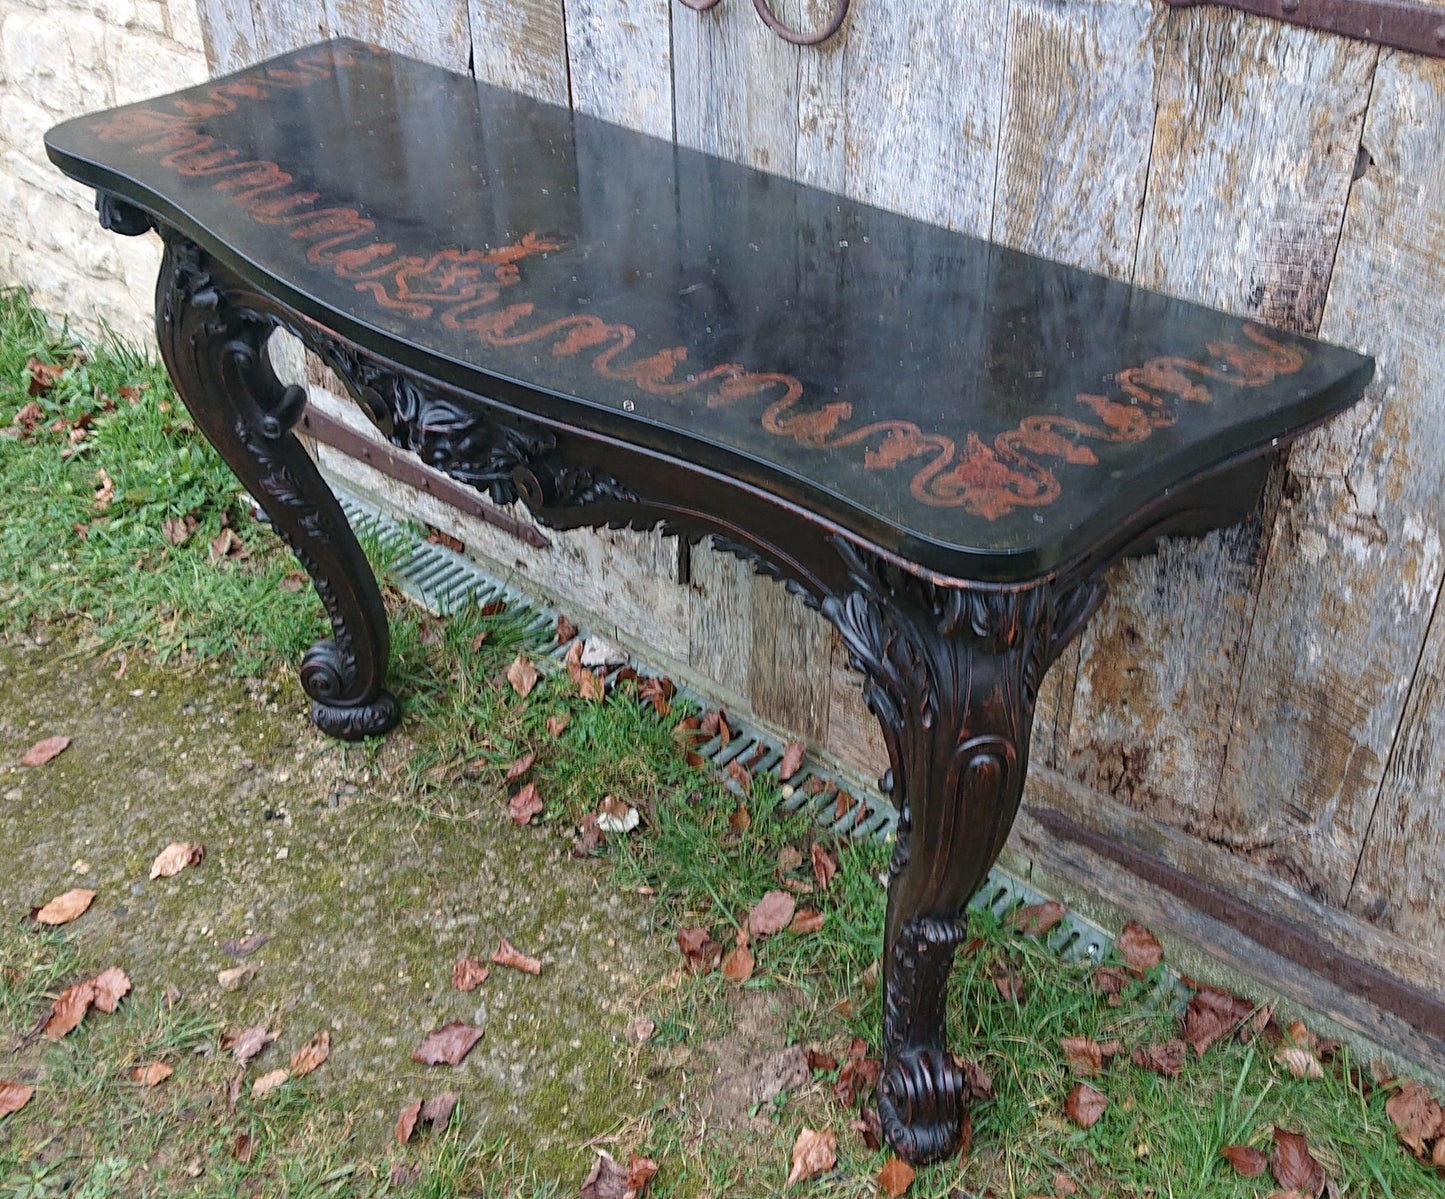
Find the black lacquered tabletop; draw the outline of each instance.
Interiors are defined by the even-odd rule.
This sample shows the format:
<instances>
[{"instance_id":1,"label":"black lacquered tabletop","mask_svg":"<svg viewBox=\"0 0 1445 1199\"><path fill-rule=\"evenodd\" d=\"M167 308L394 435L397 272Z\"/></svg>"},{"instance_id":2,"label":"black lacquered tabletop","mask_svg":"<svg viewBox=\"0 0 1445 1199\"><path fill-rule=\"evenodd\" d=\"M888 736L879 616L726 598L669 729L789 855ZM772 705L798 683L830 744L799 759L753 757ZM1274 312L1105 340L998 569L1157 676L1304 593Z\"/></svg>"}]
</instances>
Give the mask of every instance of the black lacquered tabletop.
<instances>
[{"instance_id":1,"label":"black lacquered tabletop","mask_svg":"<svg viewBox=\"0 0 1445 1199\"><path fill-rule=\"evenodd\" d=\"M495 392L548 417L616 436L747 480L836 519L959 555L1015 558L1022 575L1060 561L1158 496L1215 465L1286 437L1350 404L1371 375L1369 358L988 244L678 147L352 41L309 48L173 96L65 123L46 138L51 158L69 174L148 209L311 318L398 361L484 395Z\"/></svg>"}]
</instances>

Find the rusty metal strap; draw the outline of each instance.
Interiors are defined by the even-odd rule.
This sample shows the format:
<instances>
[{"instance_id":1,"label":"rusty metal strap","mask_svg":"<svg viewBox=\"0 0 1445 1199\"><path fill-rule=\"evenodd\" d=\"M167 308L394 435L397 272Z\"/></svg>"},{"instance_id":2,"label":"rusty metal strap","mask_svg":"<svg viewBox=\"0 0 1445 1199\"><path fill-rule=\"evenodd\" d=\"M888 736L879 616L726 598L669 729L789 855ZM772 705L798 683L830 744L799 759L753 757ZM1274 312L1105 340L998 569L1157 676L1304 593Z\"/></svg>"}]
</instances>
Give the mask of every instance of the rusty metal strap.
<instances>
[{"instance_id":1,"label":"rusty metal strap","mask_svg":"<svg viewBox=\"0 0 1445 1199\"><path fill-rule=\"evenodd\" d=\"M1214 4L1280 20L1307 28L1325 31L1415 53L1445 57L1445 9L1411 0L1165 0L1171 7L1180 8Z\"/></svg>"}]
</instances>

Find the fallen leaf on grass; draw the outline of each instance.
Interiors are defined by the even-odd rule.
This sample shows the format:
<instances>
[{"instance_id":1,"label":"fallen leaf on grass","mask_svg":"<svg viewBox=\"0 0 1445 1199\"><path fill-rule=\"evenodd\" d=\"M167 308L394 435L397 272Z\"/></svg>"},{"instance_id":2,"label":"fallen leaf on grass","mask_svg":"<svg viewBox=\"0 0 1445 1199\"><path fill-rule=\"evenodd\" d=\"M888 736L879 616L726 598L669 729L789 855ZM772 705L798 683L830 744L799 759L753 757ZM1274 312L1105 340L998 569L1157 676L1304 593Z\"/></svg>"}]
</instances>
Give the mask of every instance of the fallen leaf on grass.
<instances>
[{"instance_id":1,"label":"fallen leaf on grass","mask_svg":"<svg viewBox=\"0 0 1445 1199\"><path fill-rule=\"evenodd\" d=\"M12 1081L0 1080L0 1117L10 1115L24 1107L28 1103L34 1092L33 1086Z\"/></svg>"},{"instance_id":2,"label":"fallen leaf on grass","mask_svg":"<svg viewBox=\"0 0 1445 1199\"><path fill-rule=\"evenodd\" d=\"M746 804L740 803L728 817L728 824L730 829L740 833L748 830L751 825L751 816Z\"/></svg>"},{"instance_id":3,"label":"fallen leaf on grass","mask_svg":"<svg viewBox=\"0 0 1445 1199\"><path fill-rule=\"evenodd\" d=\"M151 867L149 876L150 880L172 877L187 867L197 865L204 857L204 847L200 844L177 842L169 845L156 857Z\"/></svg>"},{"instance_id":4,"label":"fallen leaf on grass","mask_svg":"<svg viewBox=\"0 0 1445 1199\"><path fill-rule=\"evenodd\" d=\"M1276 1064L1283 1065L1294 1078L1302 1080L1322 1079L1324 1075L1323 1068L1318 1058L1312 1053L1305 1049L1291 1047L1283 1049L1276 1053L1272 1059Z\"/></svg>"},{"instance_id":5,"label":"fallen leaf on grass","mask_svg":"<svg viewBox=\"0 0 1445 1199\"><path fill-rule=\"evenodd\" d=\"M559 715L549 716L546 721L546 732L553 738L560 737L570 723L570 714L565 712Z\"/></svg>"},{"instance_id":6,"label":"fallen leaf on grass","mask_svg":"<svg viewBox=\"0 0 1445 1199\"><path fill-rule=\"evenodd\" d=\"M814 877L820 889L827 889L836 873L838 868L838 862L836 856L825 846L816 841L811 848L811 861Z\"/></svg>"},{"instance_id":7,"label":"fallen leaf on grass","mask_svg":"<svg viewBox=\"0 0 1445 1199\"><path fill-rule=\"evenodd\" d=\"M656 1023L647 1017L641 1016L636 1018L628 1025L628 1031L630 1038L640 1043L644 1043L650 1039L656 1030Z\"/></svg>"},{"instance_id":8,"label":"fallen leaf on grass","mask_svg":"<svg viewBox=\"0 0 1445 1199\"><path fill-rule=\"evenodd\" d=\"M483 1035L483 1029L455 1020L426 1035L412 1053L412 1060L428 1065L447 1064L455 1066L463 1060Z\"/></svg>"},{"instance_id":9,"label":"fallen leaf on grass","mask_svg":"<svg viewBox=\"0 0 1445 1199\"><path fill-rule=\"evenodd\" d=\"M451 1091L443 1091L425 1102L422 1106L420 1115L422 1122L431 1124L433 1132L439 1133L445 1130L458 1101L458 1095Z\"/></svg>"},{"instance_id":10,"label":"fallen leaf on grass","mask_svg":"<svg viewBox=\"0 0 1445 1199\"><path fill-rule=\"evenodd\" d=\"M1399 1081L1399 1091L1385 1103L1385 1111L1395 1127L1400 1140L1419 1157L1425 1157L1425 1142L1439 1135L1445 1138L1445 1121L1441 1107L1424 1085L1412 1078L1404 1078Z\"/></svg>"},{"instance_id":11,"label":"fallen leaf on grass","mask_svg":"<svg viewBox=\"0 0 1445 1199\"><path fill-rule=\"evenodd\" d=\"M506 938L502 938L491 959L493 963L533 975L539 975L543 965L539 959L522 953L515 949Z\"/></svg>"},{"instance_id":12,"label":"fallen leaf on grass","mask_svg":"<svg viewBox=\"0 0 1445 1199\"><path fill-rule=\"evenodd\" d=\"M290 1069L294 1077L301 1077L313 1071L325 1062L329 1056L330 1042L329 1031L324 1029L319 1031L293 1055L290 1061Z\"/></svg>"},{"instance_id":13,"label":"fallen leaf on grass","mask_svg":"<svg viewBox=\"0 0 1445 1199\"><path fill-rule=\"evenodd\" d=\"M558 644L564 644L573 640L578 634L578 628L564 615L559 612L556 624L556 639Z\"/></svg>"},{"instance_id":14,"label":"fallen leaf on grass","mask_svg":"<svg viewBox=\"0 0 1445 1199\"><path fill-rule=\"evenodd\" d=\"M398 1190L412 1186L420 1179L423 1169L421 1162L401 1162L393 1166L390 1176L390 1185L392 1189Z\"/></svg>"},{"instance_id":15,"label":"fallen leaf on grass","mask_svg":"<svg viewBox=\"0 0 1445 1199\"><path fill-rule=\"evenodd\" d=\"M51 390L61 379L68 364L43 363L33 356L26 362L26 370L29 374L28 395L33 397Z\"/></svg>"},{"instance_id":16,"label":"fallen leaf on grass","mask_svg":"<svg viewBox=\"0 0 1445 1199\"><path fill-rule=\"evenodd\" d=\"M96 477L98 484L93 493L93 506L96 511L104 512L114 500L115 488L114 481L103 467L96 470ZM228 533L234 538L235 534L229 530L224 530Z\"/></svg>"},{"instance_id":17,"label":"fallen leaf on grass","mask_svg":"<svg viewBox=\"0 0 1445 1199\"><path fill-rule=\"evenodd\" d=\"M798 935L804 935L820 931L823 927L826 919L826 913L816 909L798 909L788 926L788 931Z\"/></svg>"},{"instance_id":18,"label":"fallen leaf on grass","mask_svg":"<svg viewBox=\"0 0 1445 1199\"><path fill-rule=\"evenodd\" d=\"M93 1005L99 1010L105 1013L113 1013L121 1000L131 989L131 980L125 972L117 967L110 967L100 973L90 982L94 992Z\"/></svg>"},{"instance_id":19,"label":"fallen leaf on grass","mask_svg":"<svg viewBox=\"0 0 1445 1199\"><path fill-rule=\"evenodd\" d=\"M678 931L676 938L689 972L707 974L719 966L722 955L721 945L711 938L709 930L705 928L685 928Z\"/></svg>"},{"instance_id":20,"label":"fallen leaf on grass","mask_svg":"<svg viewBox=\"0 0 1445 1199\"><path fill-rule=\"evenodd\" d=\"M611 794L603 797L596 815L599 830L610 833L624 834L636 828L640 822L639 811Z\"/></svg>"},{"instance_id":21,"label":"fallen leaf on grass","mask_svg":"<svg viewBox=\"0 0 1445 1199\"><path fill-rule=\"evenodd\" d=\"M1119 1041L1113 1040L1101 1044L1086 1036L1061 1038L1060 1044L1071 1072L1078 1077L1093 1077L1101 1071L1105 1058L1115 1056L1123 1051Z\"/></svg>"},{"instance_id":22,"label":"fallen leaf on grass","mask_svg":"<svg viewBox=\"0 0 1445 1199\"><path fill-rule=\"evenodd\" d=\"M993 974L992 980L999 993L1004 999L1018 1003L1023 1002L1025 991L1024 981L1015 971L1007 970Z\"/></svg>"},{"instance_id":23,"label":"fallen leaf on grass","mask_svg":"<svg viewBox=\"0 0 1445 1199\"><path fill-rule=\"evenodd\" d=\"M792 1168L785 1185L789 1186L813 1177L836 1165L836 1136L830 1131L818 1131L805 1128L800 1131L793 1147L791 1156Z\"/></svg>"},{"instance_id":24,"label":"fallen leaf on grass","mask_svg":"<svg viewBox=\"0 0 1445 1199\"><path fill-rule=\"evenodd\" d=\"M423 1100L417 1099L410 1102L404 1106L398 1118L394 1128L395 1137L400 1144L407 1144L412 1136L419 1118Z\"/></svg>"},{"instance_id":25,"label":"fallen leaf on grass","mask_svg":"<svg viewBox=\"0 0 1445 1199\"><path fill-rule=\"evenodd\" d=\"M766 893L755 905L747 917L746 926L749 933L754 936L764 936L776 933L787 927L793 918L796 903L788 891L774 890Z\"/></svg>"},{"instance_id":26,"label":"fallen leaf on grass","mask_svg":"<svg viewBox=\"0 0 1445 1199\"><path fill-rule=\"evenodd\" d=\"M785 782L793 777L801 767L805 753L805 745L803 741L794 739L789 741L785 749L779 768L779 780Z\"/></svg>"},{"instance_id":27,"label":"fallen leaf on grass","mask_svg":"<svg viewBox=\"0 0 1445 1199\"><path fill-rule=\"evenodd\" d=\"M523 777L535 764L537 756L536 751L531 751L512 762L506 771L505 782L509 783L517 781Z\"/></svg>"},{"instance_id":28,"label":"fallen leaf on grass","mask_svg":"<svg viewBox=\"0 0 1445 1199\"><path fill-rule=\"evenodd\" d=\"M161 528L162 538L173 547L179 546L186 542L199 525L193 516L167 518L162 521ZM282 579L282 585L285 589L286 579Z\"/></svg>"},{"instance_id":29,"label":"fallen leaf on grass","mask_svg":"<svg viewBox=\"0 0 1445 1199\"><path fill-rule=\"evenodd\" d=\"M1130 969L1142 974L1159 965L1163 959L1163 948L1149 929L1134 921L1129 921L1115 940L1115 950L1119 957Z\"/></svg>"},{"instance_id":30,"label":"fallen leaf on grass","mask_svg":"<svg viewBox=\"0 0 1445 1199\"><path fill-rule=\"evenodd\" d=\"M725 712L722 708L705 712L699 724L699 731L704 740L718 737L721 743L720 748L726 748L733 735Z\"/></svg>"},{"instance_id":31,"label":"fallen leaf on grass","mask_svg":"<svg viewBox=\"0 0 1445 1199\"><path fill-rule=\"evenodd\" d=\"M882 1145L882 1133L881 1122L875 1107L865 1106L860 1111L859 1117L850 1122L850 1129L858 1133L866 1148L872 1151L878 1151ZM960 1153L966 1157L967 1152L964 1148Z\"/></svg>"},{"instance_id":32,"label":"fallen leaf on grass","mask_svg":"<svg viewBox=\"0 0 1445 1199\"><path fill-rule=\"evenodd\" d=\"M736 942L735 947L724 956L721 962L721 972L727 980L739 985L748 981L752 976L755 964L754 957L750 951L748 937L745 930L740 929L735 932Z\"/></svg>"},{"instance_id":33,"label":"fallen leaf on grass","mask_svg":"<svg viewBox=\"0 0 1445 1199\"><path fill-rule=\"evenodd\" d=\"M1082 1128L1087 1129L1092 1127L1099 1119L1108 1105L1108 1097L1087 1084L1082 1082L1075 1084L1065 1100L1064 1110L1069 1119Z\"/></svg>"},{"instance_id":34,"label":"fallen leaf on grass","mask_svg":"<svg viewBox=\"0 0 1445 1199\"><path fill-rule=\"evenodd\" d=\"M1323 1169L1310 1153L1305 1136L1276 1127L1273 1131L1274 1149L1269 1158L1270 1169L1280 1186L1302 1192L1308 1196L1317 1196L1324 1190L1326 1180Z\"/></svg>"},{"instance_id":35,"label":"fallen leaf on grass","mask_svg":"<svg viewBox=\"0 0 1445 1199\"><path fill-rule=\"evenodd\" d=\"M580 1193L581 1199L640 1199L658 1168L656 1161L635 1154L630 1157L628 1166L625 1170L604 1150L599 1150L597 1159L582 1185Z\"/></svg>"},{"instance_id":36,"label":"fallen leaf on grass","mask_svg":"<svg viewBox=\"0 0 1445 1199\"><path fill-rule=\"evenodd\" d=\"M908 1190L916 1175L915 1168L902 1159L894 1156L883 1166L877 1178L879 1188L891 1199L898 1199Z\"/></svg>"},{"instance_id":37,"label":"fallen leaf on grass","mask_svg":"<svg viewBox=\"0 0 1445 1199\"><path fill-rule=\"evenodd\" d=\"M577 836L570 854L575 858L584 858L592 854L602 843L602 835L597 815L589 812L579 823Z\"/></svg>"},{"instance_id":38,"label":"fallen leaf on grass","mask_svg":"<svg viewBox=\"0 0 1445 1199\"><path fill-rule=\"evenodd\" d=\"M1191 998L1183 1016L1183 1036L1199 1058L1219 1039L1230 1034L1246 1019L1254 1013L1255 1008L1253 1003L1219 988L1204 986L1199 988Z\"/></svg>"},{"instance_id":39,"label":"fallen leaf on grass","mask_svg":"<svg viewBox=\"0 0 1445 1199\"><path fill-rule=\"evenodd\" d=\"M1133 979L1122 969L1105 966L1095 970L1091 978L1091 987L1095 992L1105 996L1110 1007L1117 1007L1122 1005L1124 991L1133 984Z\"/></svg>"},{"instance_id":40,"label":"fallen leaf on grass","mask_svg":"<svg viewBox=\"0 0 1445 1199\"><path fill-rule=\"evenodd\" d=\"M92 981L71 985L63 990L53 1003L43 1027L43 1035L49 1040L59 1040L80 1024L94 999L94 986Z\"/></svg>"},{"instance_id":41,"label":"fallen leaf on grass","mask_svg":"<svg viewBox=\"0 0 1445 1199\"><path fill-rule=\"evenodd\" d=\"M1175 1039L1161 1044L1153 1044L1135 1049L1132 1055L1132 1060L1137 1067L1171 1078L1178 1077L1186 1061L1187 1048L1182 1040Z\"/></svg>"},{"instance_id":42,"label":"fallen leaf on grass","mask_svg":"<svg viewBox=\"0 0 1445 1199\"><path fill-rule=\"evenodd\" d=\"M1267 1166L1268 1160L1263 1152L1250 1146L1234 1145L1221 1148L1221 1154L1241 1177L1256 1177L1263 1173Z\"/></svg>"},{"instance_id":43,"label":"fallen leaf on grass","mask_svg":"<svg viewBox=\"0 0 1445 1199\"><path fill-rule=\"evenodd\" d=\"M229 1050L242 1065L260 1053L273 1039L265 1025L260 1025L225 1033L221 1039L220 1046L223 1051Z\"/></svg>"},{"instance_id":44,"label":"fallen leaf on grass","mask_svg":"<svg viewBox=\"0 0 1445 1199\"><path fill-rule=\"evenodd\" d=\"M245 986L255 975L255 968L250 966L241 966L220 971L217 975L217 980L222 989L228 991L236 991Z\"/></svg>"},{"instance_id":45,"label":"fallen leaf on grass","mask_svg":"<svg viewBox=\"0 0 1445 1199\"><path fill-rule=\"evenodd\" d=\"M142 1066L135 1067L131 1072L132 1079L146 1087L155 1087L170 1077L174 1072L173 1068L167 1064L160 1062L153 1062Z\"/></svg>"},{"instance_id":46,"label":"fallen leaf on grass","mask_svg":"<svg viewBox=\"0 0 1445 1199\"><path fill-rule=\"evenodd\" d=\"M461 957L455 964L452 974L452 985L460 991L469 992L476 989L489 978L490 970L478 957Z\"/></svg>"},{"instance_id":47,"label":"fallen leaf on grass","mask_svg":"<svg viewBox=\"0 0 1445 1199\"><path fill-rule=\"evenodd\" d=\"M512 821L519 825L527 825L539 814L543 811L544 805L535 783L528 782L509 801L509 815Z\"/></svg>"},{"instance_id":48,"label":"fallen leaf on grass","mask_svg":"<svg viewBox=\"0 0 1445 1199\"><path fill-rule=\"evenodd\" d=\"M1022 907L1010 917L1009 924L1025 935L1042 936L1051 930L1063 919L1067 910L1064 904L1056 900L1047 901Z\"/></svg>"},{"instance_id":49,"label":"fallen leaf on grass","mask_svg":"<svg viewBox=\"0 0 1445 1199\"><path fill-rule=\"evenodd\" d=\"M286 1069L276 1069L260 1076L253 1082L251 1093L253 1099L261 1099L287 1081L289 1074Z\"/></svg>"},{"instance_id":50,"label":"fallen leaf on grass","mask_svg":"<svg viewBox=\"0 0 1445 1199\"><path fill-rule=\"evenodd\" d=\"M63 925L77 918L89 908L97 893L93 890L81 889L73 889L54 898L34 912L34 919L39 923L54 926Z\"/></svg>"},{"instance_id":51,"label":"fallen leaf on grass","mask_svg":"<svg viewBox=\"0 0 1445 1199\"><path fill-rule=\"evenodd\" d=\"M752 781L750 773L738 758L728 760L724 768L726 772L739 786L744 792L750 794Z\"/></svg>"},{"instance_id":52,"label":"fallen leaf on grass","mask_svg":"<svg viewBox=\"0 0 1445 1199\"><path fill-rule=\"evenodd\" d=\"M539 671L520 651L506 670L506 678L519 698L526 698L535 687L540 677Z\"/></svg>"},{"instance_id":53,"label":"fallen leaf on grass","mask_svg":"<svg viewBox=\"0 0 1445 1199\"><path fill-rule=\"evenodd\" d=\"M36 767L49 762L65 750L71 743L71 738L63 735L57 735L40 740L30 747L21 757L20 764L26 767Z\"/></svg>"},{"instance_id":54,"label":"fallen leaf on grass","mask_svg":"<svg viewBox=\"0 0 1445 1199\"><path fill-rule=\"evenodd\" d=\"M663 676L649 676L641 680L638 685L638 697L640 702L651 703L660 718L666 718L671 713L671 700L676 692L676 687L672 680Z\"/></svg>"},{"instance_id":55,"label":"fallen leaf on grass","mask_svg":"<svg viewBox=\"0 0 1445 1199\"><path fill-rule=\"evenodd\" d=\"M249 555L244 543L235 531L229 528L224 528L209 544L209 556L212 562L243 559Z\"/></svg>"}]
</instances>

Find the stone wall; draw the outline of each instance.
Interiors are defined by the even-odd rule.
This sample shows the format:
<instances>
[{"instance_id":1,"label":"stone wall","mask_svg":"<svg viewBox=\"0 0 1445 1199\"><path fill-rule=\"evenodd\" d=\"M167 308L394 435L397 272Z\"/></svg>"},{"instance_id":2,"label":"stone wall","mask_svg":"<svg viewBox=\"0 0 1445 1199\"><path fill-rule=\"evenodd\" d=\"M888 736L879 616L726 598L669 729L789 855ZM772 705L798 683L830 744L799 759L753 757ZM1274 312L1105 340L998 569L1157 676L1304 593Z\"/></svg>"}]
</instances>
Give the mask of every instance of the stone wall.
<instances>
[{"instance_id":1,"label":"stone wall","mask_svg":"<svg viewBox=\"0 0 1445 1199\"><path fill-rule=\"evenodd\" d=\"M92 335L108 325L129 339L149 343L153 287L160 254L158 237L121 238L100 229L93 209L93 193L68 181L46 158L41 138L48 127L71 116L168 92L206 77L205 53L194 0L0 0L0 286L18 285L28 288L46 310Z\"/></svg>"}]
</instances>

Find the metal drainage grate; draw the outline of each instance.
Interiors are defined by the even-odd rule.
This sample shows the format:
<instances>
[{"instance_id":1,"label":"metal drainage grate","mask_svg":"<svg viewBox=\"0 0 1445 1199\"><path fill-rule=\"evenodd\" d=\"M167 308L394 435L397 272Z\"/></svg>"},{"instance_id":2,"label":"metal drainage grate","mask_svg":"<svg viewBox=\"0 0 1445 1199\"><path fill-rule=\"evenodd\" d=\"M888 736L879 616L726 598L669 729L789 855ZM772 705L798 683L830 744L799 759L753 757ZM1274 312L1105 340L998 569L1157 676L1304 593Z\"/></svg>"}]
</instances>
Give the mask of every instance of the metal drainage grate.
<instances>
[{"instance_id":1,"label":"metal drainage grate","mask_svg":"<svg viewBox=\"0 0 1445 1199\"><path fill-rule=\"evenodd\" d=\"M444 617L467 605L504 601L537 614L525 627L542 643L552 638L558 613L532 595L496 579L466 556L423 540L404 524L339 488L333 488L354 530L377 541L389 560L389 570L402 590L435 614ZM842 778L807 754L801 767L785 786L782 807L794 812L809 806L818 825L834 833L887 840L895 834L898 812L882 794ZM785 749L769 733L748 722L730 720L732 734L726 746L718 736L695 750L721 768L737 758L750 763L750 771L766 772L779 765ZM1113 946L1113 935L1096 923L1070 910L1046 937L1046 946L1064 961L1104 961ZM968 906L972 911L989 911L1001 921L1022 906L1044 902L1049 897L996 865ZM1167 969L1144 1004L1150 1008L1168 1005L1180 1011L1192 993L1173 970ZM688 687L678 685L678 695L705 710L709 698ZM836 792L849 793L857 803L840 817L836 807ZM626 664L645 678L663 672L629 658ZM550 646L548 655L560 661L573 643ZM605 681L611 686L623 665L608 668ZM741 797L739 783L727 776L725 786ZM813 778L826 785L821 792L809 788ZM586 640L586 631L581 629L576 640Z\"/></svg>"}]
</instances>

